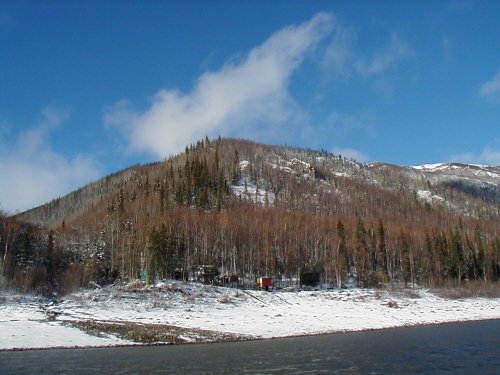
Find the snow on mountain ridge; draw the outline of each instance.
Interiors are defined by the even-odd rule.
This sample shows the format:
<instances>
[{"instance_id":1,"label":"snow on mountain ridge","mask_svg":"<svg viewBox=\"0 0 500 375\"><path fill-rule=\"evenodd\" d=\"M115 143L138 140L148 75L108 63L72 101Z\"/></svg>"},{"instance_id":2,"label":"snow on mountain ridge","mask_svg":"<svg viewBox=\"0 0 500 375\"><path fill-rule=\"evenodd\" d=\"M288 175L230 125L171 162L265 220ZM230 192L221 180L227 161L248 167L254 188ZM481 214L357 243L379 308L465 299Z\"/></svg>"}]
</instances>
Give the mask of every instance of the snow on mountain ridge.
<instances>
[{"instance_id":1,"label":"snow on mountain ridge","mask_svg":"<svg viewBox=\"0 0 500 375\"><path fill-rule=\"evenodd\" d=\"M419 166L407 167L406 170L410 175L415 175L423 174L427 180L436 185L443 187L449 187L475 196L479 196L493 202L500 202L500 166L492 166L472 164L452 163L438 163L436 164L426 164Z\"/></svg>"},{"instance_id":2,"label":"snow on mountain ridge","mask_svg":"<svg viewBox=\"0 0 500 375\"><path fill-rule=\"evenodd\" d=\"M447 166L445 163L436 163L432 164L426 164L414 166L412 166L410 167L418 170L429 171L433 171L442 170L448 167Z\"/></svg>"},{"instance_id":3,"label":"snow on mountain ridge","mask_svg":"<svg viewBox=\"0 0 500 375\"><path fill-rule=\"evenodd\" d=\"M467 177L471 176L484 177L490 177L496 179L500 179L500 166L492 166L477 164L448 163L436 163L434 164L425 164L417 166L410 166L409 168L420 171L425 172L449 172L449 174L455 174Z\"/></svg>"}]
</instances>

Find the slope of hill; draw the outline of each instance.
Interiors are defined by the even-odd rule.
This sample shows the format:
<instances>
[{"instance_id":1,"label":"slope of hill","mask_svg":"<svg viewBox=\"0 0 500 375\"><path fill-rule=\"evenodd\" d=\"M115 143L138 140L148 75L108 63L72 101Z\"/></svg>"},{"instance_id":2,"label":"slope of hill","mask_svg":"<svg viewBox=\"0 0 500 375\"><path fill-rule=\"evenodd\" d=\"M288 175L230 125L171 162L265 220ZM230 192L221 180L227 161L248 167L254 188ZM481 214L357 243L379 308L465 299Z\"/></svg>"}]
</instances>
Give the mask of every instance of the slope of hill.
<instances>
[{"instance_id":1,"label":"slope of hill","mask_svg":"<svg viewBox=\"0 0 500 375\"><path fill-rule=\"evenodd\" d=\"M368 286L391 280L427 284L474 279L495 280L500 277L500 246L498 221L500 216L500 168L459 164L442 164L407 167L378 163L365 165L327 152L267 145L236 139L204 140L186 148L185 152L162 162L132 167L90 184L66 196L21 214L16 218L32 225L11 235L10 245L2 246L6 278L33 288L49 283L51 287L69 290L93 281L99 283L118 278L125 280L144 277L150 280L185 274L212 280L219 274L238 275L243 283L249 284L258 276L271 276L278 280L299 279L305 272L318 272L324 282L339 286L348 281ZM28 267L31 275L22 272Z\"/></svg>"},{"instance_id":2,"label":"slope of hill","mask_svg":"<svg viewBox=\"0 0 500 375\"><path fill-rule=\"evenodd\" d=\"M322 152L284 147L259 145L255 143L238 140L222 140L225 142L252 145L256 148L249 150L248 160L241 160L239 164L241 172L237 172L240 177L236 182L233 175L223 176L231 182L231 190L238 198L241 194L257 203L264 203L266 192L274 204L275 191L269 189L273 182L268 176L260 176L271 168L283 174L295 175L298 183L300 179L312 182L321 180L328 184L336 179L345 178L353 179L358 184L366 184L389 191L416 193L422 201L435 202L447 202L449 208L457 208L456 213L475 216L477 213L467 207L480 205L483 210L491 203L488 214L494 218L498 216L496 204L500 203L500 166L489 166L452 163L429 164L408 167L382 163L361 164L353 160ZM23 220L33 224L56 228L66 220L70 221L83 216L101 201L116 193L121 188L142 177L150 179L157 178L158 170L174 164L179 164L179 160L183 160L185 153L167 161L144 166L137 165L108 176L44 205L27 211L18 216ZM257 176L260 177L260 198L256 198ZM250 161L256 158L261 160L260 166ZM487 202L483 207L475 198ZM238 153L238 144L233 150ZM263 153L263 147L267 147L267 152ZM337 191L341 196L344 191Z\"/></svg>"},{"instance_id":3,"label":"slope of hill","mask_svg":"<svg viewBox=\"0 0 500 375\"><path fill-rule=\"evenodd\" d=\"M417 193L422 200L430 202L441 202L451 207L462 208L461 213L468 215L475 215L479 214L470 210L471 203L476 208L477 202L470 202L472 198L478 198L490 203L498 205L500 202L500 166L494 166L476 165L456 163L446 163L428 164L417 166L404 167L381 163L374 163L369 165L376 169L383 168L395 170L413 180Z\"/></svg>"},{"instance_id":4,"label":"slope of hill","mask_svg":"<svg viewBox=\"0 0 500 375\"><path fill-rule=\"evenodd\" d=\"M444 164L436 164L417 166L411 168L418 171L434 184L443 187L449 187L453 190L460 191L470 195L479 197L495 203L500 203L500 166L494 166L475 165L455 163L448 163Z\"/></svg>"}]
</instances>

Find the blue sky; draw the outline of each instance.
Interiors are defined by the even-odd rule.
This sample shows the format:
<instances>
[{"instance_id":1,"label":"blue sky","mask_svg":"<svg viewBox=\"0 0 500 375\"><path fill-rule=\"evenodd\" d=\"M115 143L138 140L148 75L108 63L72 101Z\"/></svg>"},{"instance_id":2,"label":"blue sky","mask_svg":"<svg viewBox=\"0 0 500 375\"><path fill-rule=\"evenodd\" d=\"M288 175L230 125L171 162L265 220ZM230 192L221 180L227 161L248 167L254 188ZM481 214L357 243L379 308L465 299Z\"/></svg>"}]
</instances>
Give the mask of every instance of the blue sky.
<instances>
[{"instance_id":1,"label":"blue sky","mask_svg":"<svg viewBox=\"0 0 500 375\"><path fill-rule=\"evenodd\" d=\"M500 1L216 1L1 1L0 8L0 206L9 213L40 205L106 175L135 164L156 161L183 151L186 145L206 137L236 137L276 144L322 149L366 162L380 161L404 165L455 161L495 165L500 165Z\"/></svg>"}]
</instances>

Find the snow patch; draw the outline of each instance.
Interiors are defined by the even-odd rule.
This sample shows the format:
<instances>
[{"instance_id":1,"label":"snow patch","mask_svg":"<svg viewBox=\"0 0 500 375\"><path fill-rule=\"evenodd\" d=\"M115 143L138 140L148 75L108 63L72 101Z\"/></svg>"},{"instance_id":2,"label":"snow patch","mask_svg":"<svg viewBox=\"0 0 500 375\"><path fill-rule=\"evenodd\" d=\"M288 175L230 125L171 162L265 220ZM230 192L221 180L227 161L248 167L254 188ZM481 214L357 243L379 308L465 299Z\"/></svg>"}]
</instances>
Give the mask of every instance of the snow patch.
<instances>
[{"instance_id":1,"label":"snow patch","mask_svg":"<svg viewBox=\"0 0 500 375\"><path fill-rule=\"evenodd\" d=\"M254 203L263 204L261 205L269 204L273 204L275 200L275 193L267 191L258 187L256 184L249 182L247 178L242 178L238 184L232 186L232 191L236 196L240 197L245 200L249 200Z\"/></svg>"},{"instance_id":2,"label":"snow patch","mask_svg":"<svg viewBox=\"0 0 500 375\"><path fill-rule=\"evenodd\" d=\"M417 197L421 200L430 203L436 202L436 201L440 202L444 202L446 200L442 197L432 193L431 191L425 190L418 190L417 193Z\"/></svg>"},{"instance_id":3,"label":"snow patch","mask_svg":"<svg viewBox=\"0 0 500 375\"><path fill-rule=\"evenodd\" d=\"M410 167L417 170L428 171L441 171L449 168L448 164L442 163L436 163L434 164L425 164L417 166L412 166Z\"/></svg>"},{"instance_id":4,"label":"snow patch","mask_svg":"<svg viewBox=\"0 0 500 375\"><path fill-rule=\"evenodd\" d=\"M251 163L248 161L241 161L239 165L240 165L240 169L243 170L245 170Z\"/></svg>"},{"instance_id":5,"label":"snow patch","mask_svg":"<svg viewBox=\"0 0 500 375\"><path fill-rule=\"evenodd\" d=\"M192 283L168 282L148 287L134 288L123 286L85 291L68 296L62 301L47 307L48 311L57 311L57 318L51 321L37 303L12 302L0 304L0 349L61 347L66 346L108 346L134 343L112 337L94 337L70 326L67 322L76 321L132 322L143 324L160 324L261 338L266 338L375 329L412 325L500 318L500 298L473 298L454 300L443 298L424 289L405 289L394 291L383 291L360 289L329 290L249 291Z\"/></svg>"}]
</instances>

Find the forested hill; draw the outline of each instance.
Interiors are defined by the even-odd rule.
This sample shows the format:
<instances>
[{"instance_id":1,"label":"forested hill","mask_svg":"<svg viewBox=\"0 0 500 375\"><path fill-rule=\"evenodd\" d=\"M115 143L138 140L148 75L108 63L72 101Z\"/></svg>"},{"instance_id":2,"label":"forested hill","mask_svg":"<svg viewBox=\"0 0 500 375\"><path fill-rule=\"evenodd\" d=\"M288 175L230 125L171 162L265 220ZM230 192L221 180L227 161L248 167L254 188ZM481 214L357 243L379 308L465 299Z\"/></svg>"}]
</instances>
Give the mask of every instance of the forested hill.
<instances>
[{"instance_id":1,"label":"forested hill","mask_svg":"<svg viewBox=\"0 0 500 375\"><path fill-rule=\"evenodd\" d=\"M339 285L349 279L367 287L391 280L425 284L439 284L451 280L497 280L500 276L500 168L459 164L439 164L414 167L404 167L381 163L363 164L327 152L267 145L244 140L206 139L187 147L185 152L162 162L133 167L109 176L54 201L11 218L2 218L11 231L1 237L2 267L6 282L23 283L26 289L47 286L66 290L86 285L91 281L101 283L118 278L126 281L146 274L150 279L171 277L176 270L188 271L191 275L202 266L209 265L220 274L235 274L248 281L258 276L270 276L278 280L295 278L306 272L319 272L323 280Z\"/></svg>"}]
</instances>

